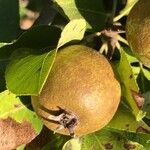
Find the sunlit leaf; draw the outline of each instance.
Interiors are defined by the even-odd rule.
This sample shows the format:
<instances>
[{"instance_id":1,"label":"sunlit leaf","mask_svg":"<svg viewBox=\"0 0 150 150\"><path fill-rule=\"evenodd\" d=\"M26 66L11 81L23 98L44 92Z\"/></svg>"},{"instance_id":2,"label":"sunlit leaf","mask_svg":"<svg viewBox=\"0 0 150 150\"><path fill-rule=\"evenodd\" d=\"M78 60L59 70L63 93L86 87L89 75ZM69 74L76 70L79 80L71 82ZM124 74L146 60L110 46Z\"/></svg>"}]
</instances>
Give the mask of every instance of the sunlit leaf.
<instances>
[{"instance_id":1,"label":"sunlit leaf","mask_svg":"<svg viewBox=\"0 0 150 150\"><path fill-rule=\"evenodd\" d=\"M109 124L107 125L108 127L120 130L126 130L132 132L136 132L137 128L142 124L139 122L137 122L135 117L132 113L130 109L122 102L117 111L115 115Z\"/></svg>"},{"instance_id":2,"label":"sunlit leaf","mask_svg":"<svg viewBox=\"0 0 150 150\"><path fill-rule=\"evenodd\" d=\"M108 18L108 14L106 12L104 8L103 1L101 0L88 1L84 0L66 0L68 1L62 0L55 0L55 8L59 10L61 14L62 14L67 18L69 18L69 20L78 19L83 18L81 19L85 19L87 23L87 27L90 29L96 30L99 31L103 28Z\"/></svg>"},{"instance_id":3,"label":"sunlit leaf","mask_svg":"<svg viewBox=\"0 0 150 150\"><path fill-rule=\"evenodd\" d=\"M79 138L74 138L65 143L65 145L64 145L62 150L69 150L67 149L74 150L81 150L81 142Z\"/></svg>"},{"instance_id":4,"label":"sunlit leaf","mask_svg":"<svg viewBox=\"0 0 150 150\"><path fill-rule=\"evenodd\" d=\"M36 95L38 94L38 90L40 74L42 66L44 59L47 55L47 53L42 54L40 55L32 54L32 50L30 49L24 49L22 48L15 52L14 57L7 67L5 77L6 77L6 81L7 87L10 91L18 95ZM22 56L21 54L22 51Z\"/></svg>"},{"instance_id":5,"label":"sunlit leaf","mask_svg":"<svg viewBox=\"0 0 150 150\"><path fill-rule=\"evenodd\" d=\"M122 95L125 99L128 104L129 104L132 109L132 111L135 116L137 120L141 120L144 116L145 114L141 111L139 109L132 95L132 91L134 91L138 93L139 91L139 89L133 74L132 69L130 63L127 58L125 51L122 48L121 51L121 57L120 61L116 66L116 68L115 66L117 72L119 76L120 81L122 90Z\"/></svg>"},{"instance_id":6,"label":"sunlit leaf","mask_svg":"<svg viewBox=\"0 0 150 150\"><path fill-rule=\"evenodd\" d=\"M122 8L124 9L120 11L119 15L114 18L114 22L118 21L120 19L125 16L129 14L130 11L135 4L138 0L127 0L127 2L125 8Z\"/></svg>"},{"instance_id":7,"label":"sunlit leaf","mask_svg":"<svg viewBox=\"0 0 150 150\"><path fill-rule=\"evenodd\" d=\"M8 91L3 91L5 92L0 93L0 126L1 130L0 135L1 139L0 140L1 141L0 145L1 149L6 149L6 147L9 149L13 149L20 145L25 144L26 144L29 142L38 135L42 128L42 122L39 120L37 115L32 111L31 107L30 98L28 97L18 97L14 94L13 94ZM5 144L2 143L5 142ZM3 137L3 142L2 140Z\"/></svg>"},{"instance_id":8,"label":"sunlit leaf","mask_svg":"<svg viewBox=\"0 0 150 150\"><path fill-rule=\"evenodd\" d=\"M86 28L86 23L84 19L76 19L71 21L70 21L65 27L62 32L61 35L61 36L58 43L57 48L59 48L67 43L71 41L77 40L81 40L83 38Z\"/></svg>"},{"instance_id":9,"label":"sunlit leaf","mask_svg":"<svg viewBox=\"0 0 150 150\"><path fill-rule=\"evenodd\" d=\"M9 117L10 117L20 123L25 120L30 122L36 131L39 132L41 129L42 125L41 121L40 121L35 113L31 109L30 111L31 107L30 99L25 97L18 97L14 94L13 94L8 91L3 91L5 92L0 93L0 119L5 119Z\"/></svg>"}]
</instances>

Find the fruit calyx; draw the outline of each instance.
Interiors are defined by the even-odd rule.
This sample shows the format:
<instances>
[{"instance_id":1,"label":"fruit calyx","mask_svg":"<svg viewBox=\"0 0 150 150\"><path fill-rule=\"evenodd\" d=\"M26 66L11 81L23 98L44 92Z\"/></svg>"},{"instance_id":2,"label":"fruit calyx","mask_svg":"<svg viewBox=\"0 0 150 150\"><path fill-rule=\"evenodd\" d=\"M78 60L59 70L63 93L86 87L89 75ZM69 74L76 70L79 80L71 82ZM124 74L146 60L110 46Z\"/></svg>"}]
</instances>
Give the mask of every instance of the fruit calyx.
<instances>
[{"instance_id":1,"label":"fruit calyx","mask_svg":"<svg viewBox=\"0 0 150 150\"><path fill-rule=\"evenodd\" d=\"M70 136L75 137L75 133L74 130L78 123L78 120L76 115L75 115L71 112L64 109L60 108L61 110L61 114L57 115L49 115L48 118L50 120L55 121L60 124L55 130L54 133L65 128L67 128L69 132Z\"/></svg>"}]
</instances>

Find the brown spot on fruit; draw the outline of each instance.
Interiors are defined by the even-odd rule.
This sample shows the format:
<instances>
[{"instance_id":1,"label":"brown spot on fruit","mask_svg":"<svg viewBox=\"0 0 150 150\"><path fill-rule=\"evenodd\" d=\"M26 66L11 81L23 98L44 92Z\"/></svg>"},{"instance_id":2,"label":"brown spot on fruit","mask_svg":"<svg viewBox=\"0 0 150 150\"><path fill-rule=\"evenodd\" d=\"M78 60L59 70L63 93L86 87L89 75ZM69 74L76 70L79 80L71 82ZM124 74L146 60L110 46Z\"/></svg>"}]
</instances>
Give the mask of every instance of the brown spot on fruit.
<instances>
[{"instance_id":1,"label":"brown spot on fruit","mask_svg":"<svg viewBox=\"0 0 150 150\"><path fill-rule=\"evenodd\" d=\"M0 120L0 150L7 150L14 149L20 145L29 143L36 135L35 131L34 130L31 126L31 124L26 121L22 122L23 123L18 123L14 120L11 118L6 118L8 119L4 119Z\"/></svg>"},{"instance_id":2,"label":"brown spot on fruit","mask_svg":"<svg viewBox=\"0 0 150 150\"><path fill-rule=\"evenodd\" d=\"M134 52L137 57L145 66L150 67L150 31L149 33L150 27L150 8L149 10L150 4L150 0L139 0L134 6L130 12L128 16L127 22L126 25L126 31L127 39L132 51Z\"/></svg>"},{"instance_id":3,"label":"brown spot on fruit","mask_svg":"<svg viewBox=\"0 0 150 150\"><path fill-rule=\"evenodd\" d=\"M79 45L72 45L74 46L69 46L59 51L51 71L42 91L39 97L32 97L32 104L35 111L42 119L45 125L51 130L55 131L58 126L62 125L62 129L56 132L63 134L69 135L68 127L66 127L62 123L55 119L59 118L62 112L60 112L60 108L69 112L77 119L77 124L75 124L74 129L75 135L79 136L94 132L104 127L111 120L115 113L118 107L120 100L121 91L119 83L115 77L112 68L110 64L105 57L94 50L85 46ZM48 119L50 115L53 118Z\"/></svg>"}]
</instances>

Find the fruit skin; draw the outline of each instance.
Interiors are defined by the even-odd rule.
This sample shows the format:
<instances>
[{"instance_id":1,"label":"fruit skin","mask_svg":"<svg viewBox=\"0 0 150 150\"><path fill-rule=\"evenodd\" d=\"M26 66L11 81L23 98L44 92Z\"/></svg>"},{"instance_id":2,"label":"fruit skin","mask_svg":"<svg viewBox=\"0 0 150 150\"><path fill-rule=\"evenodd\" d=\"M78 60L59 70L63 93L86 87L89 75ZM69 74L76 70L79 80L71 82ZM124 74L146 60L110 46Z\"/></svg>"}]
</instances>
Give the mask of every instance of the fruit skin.
<instances>
[{"instance_id":1,"label":"fruit skin","mask_svg":"<svg viewBox=\"0 0 150 150\"><path fill-rule=\"evenodd\" d=\"M34 109L40 116L44 116L43 121L46 126L50 129L54 131L58 126L56 123L46 119L50 113L59 111L59 107L67 110L71 112L78 117L78 123L75 127L75 135L78 136L84 135L98 130L105 126L111 120L115 113L119 104L121 92L119 83L116 79L113 72L112 68L110 64L105 57L94 50L90 48L80 45L74 45L65 48L59 51L54 64L44 87L39 97L32 97L32 104ZM69 131L65 128L57 132L62 134L69 135ZM49 110L49 113L44 110ZM41 108L45 108L42 110Z\"/></svg>"},{"instance_id":2,"label":"fruit skin","mask_svg":"<svg viewBox=\"0 0 150 150\"><path fill-rule=\"evenodd\" d=\"M127 19L126 28L126 33L128 42L130 47L137 57L145 66L150 67L150 8L150 0L139 0L134 6L130 12Z\"/></svg>"}]
</instances>

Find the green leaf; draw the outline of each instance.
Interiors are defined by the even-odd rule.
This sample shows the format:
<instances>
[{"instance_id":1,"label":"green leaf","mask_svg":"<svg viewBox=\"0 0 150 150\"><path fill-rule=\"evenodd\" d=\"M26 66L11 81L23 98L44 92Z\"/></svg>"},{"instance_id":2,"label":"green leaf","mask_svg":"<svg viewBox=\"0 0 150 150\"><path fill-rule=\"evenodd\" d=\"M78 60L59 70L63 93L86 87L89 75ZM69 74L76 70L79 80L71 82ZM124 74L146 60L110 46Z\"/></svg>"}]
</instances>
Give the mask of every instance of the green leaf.
<instances>
[{"instance_id":1,"label":"green leaf","mask_svg":"<svg viewBox=\"0 0 150 150\"><path fill-rule=\"evenodd\" d=\"M19 29L19 1L17 0L11 0L13 1L7 0L0 0L0 19L1 17L0 26L0 41L3 42L9 43L10 42L15 39L16 39Z\"/></svg>"},{"instance_id":2,"label":"green leaf","mask_svg":"<svg viewBox=\"0 0 150 150\"><path fill-rule=\"evenodd\" d=\"M141 88L140 85L141 85L143 84L139 84L138 80L140 72L140 67L138 66L131 66L132 68L133 73L134 77L136 80L140 89L141 92Z\"/></svg>"},{"instance_id":3,"label":"green leaf","mask_svg":"<svg viewBox=\"0 0 150 150\"><path fill-rule=\"evenodd\" d=\"M18 149L15 150L24 150L25 149L25 145L22 145L16 148Z\"/></svg>"},{"instance_id":4,"label":"green leaf","mask_svg":"<svg viewBox=\"0 0 150 150\"><path fill-rule=\"evenodd\" d=\"M123 47L124 51L126 52L126 56L129 62L132 63L139 63L139 61L129 47Z\"/></svg>"},{"instance_id":5,"label":"green leaf","mask_svg":"<svg viewBox=\"0 0 150 150\"><path fill-rule=\"evenodd\" d=\"M148 136L150 139L150 135L144 135L144 137L146 137L142 142L138 140L140 139L139 138L142 139L143 135L141 137L141 134L137 134L137 136L134 135L136 134L121 131L117 130L114 130L110 128L105 128L97 132L90 134L89 134L78 139L72 139L66 143L65 144L63 148L64 148L63 150L69 149L70 150L75 150L78 145L79 150L105 150L109 149L116 150L121 150L128 149L130 145L130 147L134 147L135 150L145 150L148 144L146 144L148 140L147 138ZM138 139L137 137L138 136Z\"/></svg>"},{"instance_id":6,"label":"green leaf","mask_svg":"<svg viewBox=\"0 0 150 150\"><path fill-rule=\"evenodd\" d=\"M142 93L146 93L146 92L150 91L150 79L148 79L150 74L148 71L149 70L147 70L143 68L141 71L141 68L137 78L137 81L140 88L140 90Z\"/></svg>"},{"instance_id":7,"label":"green leaf","mask_svg":"<svg viewBox=\"0 0 150 150\"><path fill-rule=\"evenodd\" d=\"M55 8L59 10L61 14L62 14L67 18L69 18L69 20L78 19L82 18L86 20L88 29L92 29L98 31L103 30L101 29L105 27L104 26L108 18L108 15L107 15L105 10L104 9L103 1L101 0L88 1L84 0L66 0L68 1L62 0L55 0Z\"/></svg>"},{"instance_id":8,"label":"green leaf","mask_svg":"<svg viewBox=\"0 0 150 150\"><path fill-rule=\"evenodd\" d=\"M0 93L0 119L5 119L9 117L15 120L15 121L20 123L26 120L27 121L31 123L33 127L36 131L38 134L41 131L42 125L41 121L40 121L35 113L31 109L31 103L29 98L27 97L18 97L14 94L13 94L6 90L7 91L3 91L5 92Z\"/></svg>"},{"instance_id":9,"label":"green leaf","mask_svg":"<svg viewBox=\"0 0 150 150\"><path fill-rule=\"evenodd\" d=\"M21 48L29 48L37 50L42 49L43 53L49 50L49 48L51 49L56 47L58 40L60 36L61 30L59 28L51 26L45 25L40 26L34 27L30 29L25 32L19 37L17 41L12 44L8 45L5 46L0 48L0 59L6 59L10 57L10 56L16 49ZM48 47L48 50L47 49Z\"/></svg>"},{"instance_id":10,"label":"green leaf","mask_svg":"<svg viewBox=\"0 0 150 150\"><path fill-rule=\"evenodd\" d=\"M81 150L81 144L82 144L79 138L74 138L70 140L65 143L62 149L63 150L69 150L67 149L74 150Z\"/></svg>"},{"instance_id":11,"label":"green leaf","mask_svg":"<svg viewBox=\"0 0 150 150\"><path fill-rule=\"evenodd\" d=\"M109 128L105 128L101 130L91 134L89 134L78 139L78 143L81 144L81 150L90 150L88 149L101 150L109 149L116 150L122 150L131 148L131 147L135 149L136 150L147 150L145 149L149 148L150 144L149 142L150 136L149 134L135 133L116 130ZM75 141L71 140L64 145L64 146L71 150L74 150L76 145L76 143L74 146L74 142Z\"/></svg>"},{"instance_id":12,"label":"green leaf","mask_svg":"<svg viewBox=\"0 0 150 150\"><path fill-rule=\"evenodd\" d=\"M137 122L135 117L132 113L130 109L122 102L121 103L115 115L111 121L107 126L108 127L113 128L119 130L126 130L132 132L136 132L137 128L140 126L142 126L142 122Z\"/></svg>"},{"instance_id":13,"label":"green leaf","mask_svg":"<svg viewBox=\"0 0 150 150\"><path fill-rule=\"evenodd\" d=\"M0 48L6 44L4 43L0 43Z\"/></svg>"},{"instance_id":14,"label":"green leaf","mask_svg":"<svg viewBox=\"0 0 150 150\"><path fill-rule=\"evenodd\" d=\"M137 0L127 0L127 2L125 8L122 8L124 9L120 11L119 15L114 18L114 22L116 22L123 17L129 14L129 13L132 8L136 3L137 2L139 1Z\"/></svg>"},{"instance_id":15,"label":"green leaf","mask_svg":"<svg viewBox=\"0 0 150 150\"><path fill-rule=\"evenodd\" d=\"M150 69L148 68L143 68L145 67L141 68L145 77L146 78L148 79L146 80L150 80Z\"/></svg>"},{"instance_id":16,"label":"green leaf","mask_svg":"<svg viewBox=\"0 0 150 150\"><path fill-rule=\"evenodd\" d=\"M150 134L148 133L146 134L141 132L141 133L137 131L137 133L127 132L121 132L121 133L124 137L130 141L135 142L137 142L135 144L137 145L135 149L140 150L142 149L139 148L144 148L142 150L148 150L150 146ZM140 143L140 147L139 145Z\"/></svg>"},{"instance_id":17,"label":"green leaf","mask_svg":"<svg viewBox=\"0 0 150 150\"><path fill-rule=\"evenodd\" d=\"M39 80L40 82L44 79L40 79L46 74L43 74L48 72L45 72L41 74L42 65L45 58L48 54L49 53L39 54L41 55L33 54L32 51L34 50L30 49L26 49L20 48L22 49L19 49L13 54L14 56L7 67L5 76L6 80L7 88L12 92L18 95L37 95L40 88L39 87ZM41 78L40 75L43 75Z\"/></svg>"},{"instance_id":18,"label":"green leaf","mask_svg":"<svg viewBox=\"0 0 150 150\"><path fill-rule=\"evenodd\" d=\"M144 103L143 109L146 113L146 117L150 119L150 91L147 92L143 94L145 102L144 100Z\"/></svg>"},{"instance_id":19,"label":"green leaf","mask_svg":"<svg viewBox=\"0 0 150 150\"><path fill-rule=\"evenodd\" d=\"M122 91L122 95L128 104L129 104L132 109L132 111L137 120L141 120L144 116L145 114L141 111L139 109L132 95L132 91L134 91L138 93L139 91L139 89L133 74L132 69L125 52L122 48L121 51L121 58L119 63L117 64L116 69L117 72L119 77Z\"/></svg>"},{"instance_id":20,"label":"green leaf","mask_svg":"<svg viewBox=\"0 0 150 150\"><path fill-rule=\"evenodd\" d=\"M29 142L39 134L41 130L43 125L41 121L35 113L31 108L31 102L29 97L18 97L14 94L13 94L8 91L3 91L5 92L0 93L0 119L1 129L3 132L3 134L1 134L1 137L4 137L4 141L5 141L8 143L3 145L0 142L0 145L2 149L6 149L6 147L4 146L10 145L11 148L9 149L14 149L15 147L13 146L23 145L21 144L26 144ZM10 141L11 137L14 138L16 140ZM10 138L10 133L12 133L12 134ZM4 130L6 127L6 131ZM8 141L6 140L9 139ZM9 143L12 142L11 144ZM9 131L8 129L9 127Z\"/></svg>"},{"instance_id":21,"label":"green leaf","mask_svg":"<svg viewBox=\"0 0 150 150\"><path fill-rule=\"evenodd\" d=\"M61 35L61 36L58 43L57 48L57 49L69 42L72 41L77 40L81 40L83 38L86 28L86 23L84 19L76 19L71 21L65 26L65 27L62 32Z\"/></svg>"}]
</instances>

